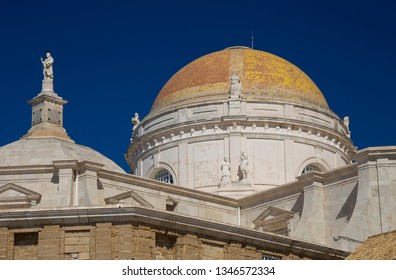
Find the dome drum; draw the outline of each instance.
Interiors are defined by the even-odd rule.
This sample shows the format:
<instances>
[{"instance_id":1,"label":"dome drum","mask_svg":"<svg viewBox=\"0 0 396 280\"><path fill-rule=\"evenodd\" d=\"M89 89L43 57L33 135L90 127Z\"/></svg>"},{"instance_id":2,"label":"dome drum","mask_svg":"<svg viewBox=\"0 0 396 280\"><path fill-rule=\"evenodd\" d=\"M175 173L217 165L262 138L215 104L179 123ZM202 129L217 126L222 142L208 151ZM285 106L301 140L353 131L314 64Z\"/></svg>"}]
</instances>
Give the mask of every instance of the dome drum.
<instances>
[{"instance_id":1,"label":"dome drum","mask_svg":"<svg viewBox=\"0 0 396 280\"><path fill-rule=\"evenodd\" d=\"M335 130L334 127L343 127L342 121L333 115L332 125L313 123L312 117L302 116L301 120L292 117L286 119L283 112L277 116L256 116L252 115L228 116L216 116L208 107L205 114L204 106L200 106L199 110L195 107L182 109L186 115L195 115L187 112L196 110L200 112L200 119L193 119L184 118L182 122L177 122L167 114L162 114L161 122L153 118L154 125L148 117L140 124L139 133L130 146L127 157L134 174L146 177L151 177L149 170L154 166L153 157L165 162L169 165L179 179L176 183L183 182L189 182L189 187L212 192L218 192L221 175L221 159L225 157L229 158L233 173L233 181L238 182L237 172L240 153L246 151L251 161L251 170L249 176L254 190L258 191L277 186L292 181L298 176L303 164L307 158L315 158L318 163L331 169L350 163L350 156L353 152L353 146L343 130ZM259 175L262 168L271 171L266 175ZM297 157L292 164L284 161L291 161L292 157ZM180 113L173 110L170 115ZM302 156L299 150L303 150Z\"/></svg>"}]
</instances>

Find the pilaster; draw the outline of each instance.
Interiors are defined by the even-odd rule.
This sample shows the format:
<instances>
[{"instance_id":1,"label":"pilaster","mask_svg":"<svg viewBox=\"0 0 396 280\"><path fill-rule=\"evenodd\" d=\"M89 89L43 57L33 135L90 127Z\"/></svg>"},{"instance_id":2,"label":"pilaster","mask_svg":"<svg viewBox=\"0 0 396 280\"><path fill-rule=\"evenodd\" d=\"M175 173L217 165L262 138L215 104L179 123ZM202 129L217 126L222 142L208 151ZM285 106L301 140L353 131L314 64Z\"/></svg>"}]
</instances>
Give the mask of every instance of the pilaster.
<instances>
[{"instance_id":1,"label":"pilaster","mask_svg":"<svg viewBox=\"0 0 396 280\"><path fill-rule=\"evenodd\" d=\"M224 248L224 259L227 260L239 260L241 259L242 251L243 250L241 244L237 243L230 243L232 244L227 244Z\"/></svg>"},{"instance_id":2,"label":"pilaster","mask_svg":"<svg viewBox=\"0 0 396 280\"><path fill-rule=\"evenodd\" d=\"M104 204L104 201L99 201L100 196L99 195L100 190L98 188L98 180L97 171L101 169L105 165L86 161L84 161L79 164L78 171L78 176L76 180L78 180L78 185L77 192L78 196L77 198L78 206L84 206L97 205Z\"/></svg>"},{"instance_id":3,"label":"pilaster","mask_svg":"<svg viewBox=\"0 0 396 280\"><path fill-rule=\"evenodd\" d=\"M326 215L325 217L326 207L325 194L322 175L318 172L312 171L296 178L304 184L303 192L304 194L304 203L301 220L294 234L296 238L307 240L311 242L322 244L326 244Z\"/></svg>"},{"instance_id":4,"label":"pilaster","mask_svg":"<svg viewBox=\"0 0 396 280\"><path fill-rule=\"evenodd\" d=\"M7 252L8 234L8 228L6 227L1 227L0 230L0 260L6 260L7 258Z\"/></svg>"},{"instance_id":5,"label":"pilaster","mask_svg":"<svg viewBox=\"0 0 396 280\"><path fill-rule=\"evenodd\" d=\"M45 260L58 260L63 258L63 255L61 258L60 253L61 232L60 225L52 225L50 226L44 226L43 230L39 234L39 238L38 245L39 243L38 254L38 259Z\"/></svg>"},{"instance_id":6,"label":"pilaster","mask_svg":"<svg viewBox=\"0 0 396 280\"><path fill-rule=\"evenodd\" d=\"M285 139L284 142L284 154L285 160L284 158L285 166L285 170L286 182L290 182L294 180L295 178L295 169L296 171L295 162L295 158L294 141L289 139Z\"/></svg>"},{"instance_id":7,"label":"pilaster","mask_svg":"<svg viewBox=\"0 0 396 280\"><path fill-rule=\"evenodd\" d=\"M136 255L136 259L143 260L155 259L155 233L149 226L139 225L137 229L137 238L136 242L137 246Z\"/></svg>"},{"instance_id":8,"label":"pilaster","mask_svg":"<svg viewBox=\"0 0 396 280\"><path fill-rule=\"evenodd\" d=\"M55 168L55 177L57 177L58 183L58 193L59 191L58 197L57 206L70 206L75 205L75 201L73 198L75 195L75 183L74 185L75 176L78 164L78 160L61 160L57 161L53 161Z\"/></svg>"},{"instance_id":9,"label":"pilaster","mask_svg":"<svg viewBox=\"0 0 396 280\"><path fill-rule=\"evenodd\" d=\"M185 186L193 187L194 186L190 183L191 185L188 183L192 181L188 179L188 169L189 171L188 164L188 144L185 142L178 144L178 173L177 177L178 181L178 185Z\"/></svg>"},{"instance_id":10,"label":"pilaster","mask_svg":"<svg viewBox=\"0 0 396 280\"><path fill-rule=\"evenodd\" d=\"M136 235L136 231L131 224L123 224L119 225L114 225L112 229L112 241L114 245L112 255L112 259L116 259L120 260L121 259L125 260L130 259L135 259L135 254L134 249L137 244L135 244Z\"/></svg>"},{"instance_id":11,"label":"pilaster","mask_svg":"<svg viewBox=\"0 0 396 280\"><path fill-rule=\"evenodd\" d=\"M196 260L200 259L200 256L199 252L201 248L201 245L197 236L192 234L185 234L187 235L177 237L177 240L175 246L175 259L190 260Z\"/></svg>"},{"instance_id":12,"label":"pilaster","mask_svg":"<svg viewBox=\"0 0 396 280\"><path fill-rule=\"evenodd\" d=\"M100 259L112 259L112 223L98 223L96 224L95 235L95 259L99 260Z\"/></svg>"}]
</instances>

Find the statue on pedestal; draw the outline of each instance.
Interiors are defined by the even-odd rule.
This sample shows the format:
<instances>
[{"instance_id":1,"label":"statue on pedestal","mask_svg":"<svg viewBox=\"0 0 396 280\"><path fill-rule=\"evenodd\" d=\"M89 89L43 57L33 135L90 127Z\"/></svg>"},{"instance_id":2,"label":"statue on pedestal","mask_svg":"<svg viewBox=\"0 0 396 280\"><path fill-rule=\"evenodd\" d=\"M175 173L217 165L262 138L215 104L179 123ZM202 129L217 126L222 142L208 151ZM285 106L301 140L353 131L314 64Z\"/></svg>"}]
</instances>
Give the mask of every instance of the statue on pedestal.
<instances>
[{"instance_id":1,"label":"statue on pedestal","mask_svg":"<svg viewBox=\"0 0 396 280\"><path fill-rule=\"evenodd\" d=\"M134 132L139 124L140 124L139 114L137 113L136 112L134 117L132 117L131 121L133 125L131 138L130 139L130 140L132 144L134 137Z\"/></svg>"},{"instance_id":2,"label":"statue on pedestal","mask_svg":"<svg viewBox=\"0 0 396 280\"><path fill-rule=\"evenodd\" d=\"M140 123L139 114L137 113L134 114L136 115L132 118L132 122L134 126L133 127L133 131L135 130Z\"/></svg>"},{"instance_id":3,"label":"statue on pedestal","mask_svg":"<svg viewBox=\"0 0 396 280\"><path fill-rule=\"evenodd\" d=\"M54 77L53 72L53 66L54 60L51 55L49 51L47 51L45 60L44 61L42 57L41 60L43 67L43 71L44 79L46 80L51 79L49 80L53 80Z\"/></svg>"},{"instance_id":4,"label":"statue on pedestal","mask_svg":"<svg viewBox=\"0 0 396 280\"><path fill-rule=\"evenodd\" d=\"M349 129L349 125L350 119L349 121L349 116L345 116L343 120L345 127L346 125L347 131L347 135L350 139L351 131Z\"/></svg>"},{"instance_id":5,"label":"statue on pedestal","mask_svg":"<svg viewBox=\"0 0 396 280\"><path fill-rule=\"evenodd\" d=\"M234 73L231 77L230 82L230 99L240 99L241 97L241 82L238 76Z\"/></svg>"},{"instance_id":6,"label":"statue on pedestal","mask_svg":"<svg viewBox=\"0 0 396 280\"><path fill-rule=\"evenodd\" d=\"M240 181L245 180L247 180L249 170L248 169L249 162L248 160L248 156L243 152L241 155L239 163L240 163L239 168L239 175Z\"/></svg>"},{"instance_id":7,"label":"statue on pedestal","mask_svg":"<svg viewBox=\"0 0 396 280\"><path fill-rule=\"evenodd\" d=\"M222 177L221 178L221 184L230 184L231 182L231 178L230 163L228 161L227 157L224 157L224 159L221 166Z\"/></svg>"}]
</instances>

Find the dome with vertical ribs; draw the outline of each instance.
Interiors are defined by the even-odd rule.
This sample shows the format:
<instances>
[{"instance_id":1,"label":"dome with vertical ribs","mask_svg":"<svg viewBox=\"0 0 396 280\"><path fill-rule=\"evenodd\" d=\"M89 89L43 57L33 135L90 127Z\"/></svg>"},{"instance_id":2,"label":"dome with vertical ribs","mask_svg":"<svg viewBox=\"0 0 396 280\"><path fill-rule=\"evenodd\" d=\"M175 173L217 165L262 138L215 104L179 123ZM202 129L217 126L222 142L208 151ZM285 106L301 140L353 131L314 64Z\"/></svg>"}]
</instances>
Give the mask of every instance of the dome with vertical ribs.
<instances>
[{"instance_id":1,"label":"dome with vertical ribs","mask_svg":"<svg viewBox=\"0 0 396 280\"><path fill-rule=\"evenodd\" d=\"M178 108L203 103L227 100L229 95L230 77L234 73L238 76L241 82L243 99L247 101L277 101L319 107L328 109L327 103L322 93L312 80L301 70L291 63L279 57L269 53L244 47L232 47L224 50L212 53L199 58L190 63L177 72L165 85L158 95L151 109L152 114L170 109Z\"/></svg>"}]
</instances>

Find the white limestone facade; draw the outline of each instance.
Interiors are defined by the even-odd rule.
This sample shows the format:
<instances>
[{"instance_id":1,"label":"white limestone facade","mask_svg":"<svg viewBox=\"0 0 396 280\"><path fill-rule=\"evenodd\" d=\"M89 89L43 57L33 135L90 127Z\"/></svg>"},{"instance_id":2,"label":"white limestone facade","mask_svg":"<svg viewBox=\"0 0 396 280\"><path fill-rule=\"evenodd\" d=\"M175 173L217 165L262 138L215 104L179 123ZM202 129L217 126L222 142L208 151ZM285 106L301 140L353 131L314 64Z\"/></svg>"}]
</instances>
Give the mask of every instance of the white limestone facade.
<instances>
[{"instance_id":1,"label":"white limestone facade","mask_svg":"<svg viewBox=\"0 0 396 280\"><path fill-rule=\"evenodd\" d=\"M239 200L243 225L266 231L276 231L283 228L292 237L348 251L352 251L370 236L377 234L391 231L396 229L395 207L396 166L396 146L382 147L369 148L358 151L352 159L357 162L325 172L309 172L299 177L293 182Z\"/></svg>"}]
</instances>

